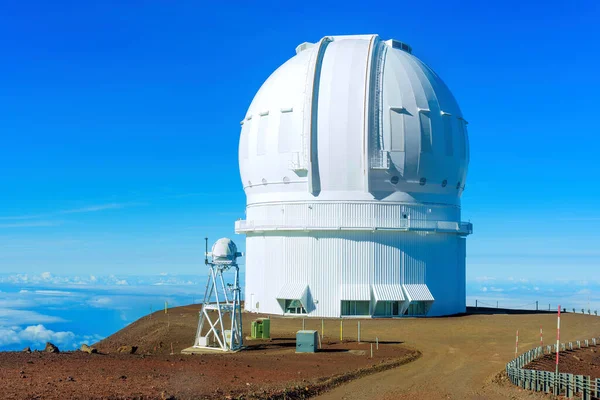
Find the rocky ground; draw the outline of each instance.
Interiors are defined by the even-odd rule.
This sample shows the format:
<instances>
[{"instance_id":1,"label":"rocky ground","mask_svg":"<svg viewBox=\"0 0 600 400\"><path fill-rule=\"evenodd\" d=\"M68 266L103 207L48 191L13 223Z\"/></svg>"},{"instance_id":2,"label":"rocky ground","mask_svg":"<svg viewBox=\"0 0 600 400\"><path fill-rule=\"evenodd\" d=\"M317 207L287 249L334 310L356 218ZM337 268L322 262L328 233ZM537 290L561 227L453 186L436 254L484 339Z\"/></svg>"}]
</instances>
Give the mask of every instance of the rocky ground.
<instances>
[{"instance_id":1,"label":"rocky ground","mask_svg":"<svg viewBox=\"0 0 600 400\"><path fill-rule=\"evenodd\" d=\"M92 347L83 347L85 351L58 353L51 345L43 352L0 353L0 385L3 399L185 399L222 398L304 398L312 396L350 380L409 362L419 357L419 352L396 343L380 343L375 346L371 359L371 343L326 339L320 352L313 354L296 354L294 336L285 332L273 332L273 340L247 341L245 350L234 354L215 353L196 355L183 355L179 352L193 343L197 318L198 306L170 309L169 314L158 313L142 318L123 330ZM291 320L297 325L301 321Z\"/></svg>"},{"instance_id":2,"label":"rocky ground","mask_svg":"<svg viewBox=\"0 0 600 400\"><path fill-rule=\"evenodd\" d=\"M247 342L249 350L233 354L180 355L180 350L193 344L199 306L172 308L167 315L162 311L140 319L114 335L95 345L101 354L78 353L0 353L0 386L3 399L55 399L78 398L128 399L257 398L289 399L316 396L322 399L516 399L544 397L513 387L500 373L514 354L515 329L520 331L520 352L538 345L540 326L548 327L548 333L557 322L554 315L473 315L444 318L416 319L374 319L361 321L361 343L356 343L358 320L343 320L344 342L340 343L340 320L312 320L305 320L305 329L324 330L324 346L328 351L317 354L295 354L293 338L296 331L302 328L302 319L274 317L271 322L273 341ZM562 317L561 335L566 342L600 335L600 317L568 314ZM244 328L248 333L250 322L259 315L244 314ZM596 353L590 351L585 357L577 355L583 364L591 362ZM380 342L380 349L370 358L370 342Z\"/></svg>"}]
</instances>

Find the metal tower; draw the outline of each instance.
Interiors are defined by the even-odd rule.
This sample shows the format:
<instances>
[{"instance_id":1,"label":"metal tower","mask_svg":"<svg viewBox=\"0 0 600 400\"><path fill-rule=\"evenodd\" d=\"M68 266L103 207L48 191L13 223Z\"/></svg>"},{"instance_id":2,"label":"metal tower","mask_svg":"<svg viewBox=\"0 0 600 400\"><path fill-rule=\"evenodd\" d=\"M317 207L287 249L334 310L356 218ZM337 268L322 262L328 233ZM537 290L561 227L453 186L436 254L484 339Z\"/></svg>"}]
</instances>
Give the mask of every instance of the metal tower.
<instances>
[{"instance_id":1,"label":"metal tower","mask_svg":"<svg viewBox=\"0 0 600 400\"><path fill-rule=\"evenodd\" d=\"M195 341L193 348L228 351L236 351L241 349L243 345L243 332L240 298L241 289L239 285L239 268L235 260L244 254L238 252L234 242L226 238L219 239L212 247L212 252L208 253L207 238L205 238L206 243L205 264L209 267L207 283ZM224 273L233 272L233 283L225 283ZM206 324L208 331L203 333ZM208 257L212 257L210 263Z\"/></svg>"}]
</instances>

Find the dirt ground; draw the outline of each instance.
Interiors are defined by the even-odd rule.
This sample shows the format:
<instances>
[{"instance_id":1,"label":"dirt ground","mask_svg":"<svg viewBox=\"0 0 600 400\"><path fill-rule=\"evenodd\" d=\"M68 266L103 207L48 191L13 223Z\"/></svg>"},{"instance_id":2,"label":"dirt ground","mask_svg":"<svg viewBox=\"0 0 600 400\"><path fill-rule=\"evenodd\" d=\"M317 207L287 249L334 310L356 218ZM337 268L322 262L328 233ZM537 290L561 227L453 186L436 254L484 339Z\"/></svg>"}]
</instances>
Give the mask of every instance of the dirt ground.
<instances>
[{"instance_id":1,"label":"dirt ground","mask_svg":"<svg viewBox=\"0 0 600 400\"><path fill-rule=\"evenodd\" d=\"M297 330L302 329L302 319L277 317L271 320L271 333L275 339L265 348L266 343L253 343L255 350L229 355L203 355L185 356L177 353L194 342L199 306L172 308L167 315L159 311L138 321L96 345L105 355L69 354L63 356L14 353L0 356L0 387L9 389L14 398L77 398L77 394L85 393L80 397L129 398L157 398L173 396L177 398L225 398L242 393L254 393L258 399L281 394L284 387L301 396L316 395L310 387L325 382L321 388L332 389L317 396L321 399L513 399L538 398L542 396L515 387L499 377L506 364L514 355L515 330L520 329L520 353L539 344L539 327L543 326L550 341L556 321L555 316L548 314L516 315L473 315L443 318L370 319L361 321L362 344L351 343L357 338L357 320L345 319L343 323L343 336L346 343L340 345L340 319L324 319L324 344L334 350L344 347L353 351L340 352L332 351L313 355L295 354L291 339ZM567 342L600 336L600 318L594 316L567 314L561 318L561 337ZM392 369L378 368L382 364L409 357L408 349L417 349L423 354L418 359ZM120 345L139 345L136 355L114 354ZM369 360L370 342L377 339L382 344L374 359ZM305 328L321 330L321 319L305 319ZM244 330L249 333L250 322L259 315L244 314ZM356 373L370 368L383 370L374 374ZM345 372L346 378L335 380L327 377ZM171 346L176 354L170 356Z\"/></svg>"},{"instance_id":2,"label":"dirt ground","mask_svg":"<svg viewBox=\"0 0 600 400\"><path fill-rule=\"evenodd\" d=\"M104 399L123 398L158 399L162 398L189 399L237 397L243 394L255 394L256 399L280 393L285 389L303 386L301 392L311 393L314 389L306 388L335 375L342 376L348 372L372 367L416 355L399 346L391 344L380 344L380 350L373 358L369 358L366 344L344 343L325 346L324 351L316 354L295 354L295 342L288 340L278 340L273 344L265 344L234 354L170 355L88 354L80 352L56 354L46 353L5 353L0 355L0 376L2 399L76 399L99 398Z\"/></svg>"},{"instance_id":3,"label":"dirt ground","mask_svg":"<svg viewBox=\"0 0 600 400\"><path fill-rule=\"evenodd\" d=\"M556 316L551 314L501 315L475 315L456 317L421 319L408 319L388 321L378 324L376 320L367 321L362 324L368 333L362 336L375 335L386 340L400 340L411 347L418 348L422 355L418 360L400 367L355 380L316 397L321 400L336 399L498 399L533 399L550 397L520 389L499 378L507 362L514 357L516 329L519 329L519 353L537 346L539 342L539 330L541 325L550 343L556 331ZM561 339L566 342L600 336L600 317L578 314L562 314L561 319Z\"/></svg>"},{"instance_id":4,"label":"dirt ground","mask_svg":"<svg viewBox=\"0 0 600 400\"><path fill-rule=\"evenodd\" d=\"M579 375L589 376L593 379L600 378L600 347L591 346L588 348L575 349L572 351L568 350L559 354L559 371L561 372ZM555 372L555 354L551 355L545 355L544 357L534 361L526 366L527 369Z\"/></svg>"},{"instance_id":5,"label":"dirt ground","mask_svg":"<svg viewBox=\"0 0 600 400\"><path fill-rule=\"evenodd\" d=\"M297 329L274 330L271 340L246 340L246 350L232 354L213 353L209 354L183 355L179 352L193 343L199 306L171 308L168 314L158 312L139 320L96 345L101 354L90 354L79 352L55 354L39 352L27 353L0 353L0 386L3 399L89 399L165 399L237 398L241 396L260 398L284 396L289 399L310 396L354 378L409 362L419 357L420 353L397 342L382 342L374 347L373 359L370 355L371 343L336 340L326 337L321 351L315 354L296 354L294 334ZM116 350L122 345L137 346L135 354L120 354ZM247 331L254 315L244 321ZM293 324L298 325L301 321L293 320Z\"/></svg>"}]
</instances>

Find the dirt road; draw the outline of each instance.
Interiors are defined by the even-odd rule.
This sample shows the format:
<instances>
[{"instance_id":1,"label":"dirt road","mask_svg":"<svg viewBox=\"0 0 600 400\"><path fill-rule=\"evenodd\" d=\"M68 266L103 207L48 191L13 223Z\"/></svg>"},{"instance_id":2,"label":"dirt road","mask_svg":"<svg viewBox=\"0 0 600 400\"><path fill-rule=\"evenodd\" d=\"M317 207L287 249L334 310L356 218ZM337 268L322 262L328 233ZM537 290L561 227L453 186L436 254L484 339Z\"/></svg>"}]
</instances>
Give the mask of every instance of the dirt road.
<instances>
[{"instance_id":1,"label":"dirt road","mask_svg":"<svg viewBox=\"0 0 600 400\"><path fill-rule=\"evenodd\" d=\"M376 335L382 340L402 340L406 345L418 348L422 353L422 357L414 362L395 369L358 379L317 397L321 400L342 399L479 399L534 398L538 396L509 385L499 385L491 381L514 355L516 330L519 329L519 353L539 344L540 325L544 328L546 343L553 343L556 339L556 317L552 315L472 315L461 317L426 319L410 319L387 321L377 324L373 321L363 321L363 338ZM561 320L561 341L570 341L600 336L600 317L566 314Z\"/></svg>"}]
</instances>

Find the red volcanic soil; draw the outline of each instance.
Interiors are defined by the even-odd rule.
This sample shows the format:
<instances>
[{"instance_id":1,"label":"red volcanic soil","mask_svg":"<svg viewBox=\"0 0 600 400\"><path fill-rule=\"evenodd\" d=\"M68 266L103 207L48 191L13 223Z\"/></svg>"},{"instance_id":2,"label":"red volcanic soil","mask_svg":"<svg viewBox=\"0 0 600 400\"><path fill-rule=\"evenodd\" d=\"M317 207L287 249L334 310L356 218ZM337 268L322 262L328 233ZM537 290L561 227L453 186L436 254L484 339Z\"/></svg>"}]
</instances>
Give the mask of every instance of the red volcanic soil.
<instances>
[{"instance_id":1,"label":"red volcanic soil","mask_svg":"<svg viewBox=\"0 0 600 400\"><path fill-rule=\"evenodd\" d=\"M407 363L419 357L420 353L396 343L380 343L378 351L374 345L374 357L370 357L370 343L344 342L340 343L326 338L322 351L315 354L295 354L295 339L288 331L281 334L274 333L275 339L268 341L246 341L247 349L233 354L216 353L189 355L180 355L180 350L191 345L194 339L199 307L192 306L170 309L168 315L157 313L139 320L96 345L102 354L74 352L56 354L39 352L29 354L12 352L0 353L0 390L2 399L184 399L223 398L304 398L324 391L349 380ZM136 354L121 354L116 351L121 345L138 346ZM300 328L301 320L282 320L286 325ZM245 325L251 322L250 316L245 314Z\"/></svg>"},{"instance_id":2,"label":"red volcanic soil","mask_svg":"<svg viewBox=\"0 0 600 400\"><path fill-rule=\"evenodd\" d=\"M600 347L590 346L592 347L578 349L570 351L561 352L559 356L559 371L565 373L580 375L589 376L593 379L600 378ZM528 369L555 372L555 354L548 354L543 357L532 362L524 368Z\"/></svg>"}]
</instances>

